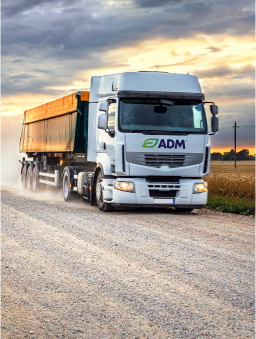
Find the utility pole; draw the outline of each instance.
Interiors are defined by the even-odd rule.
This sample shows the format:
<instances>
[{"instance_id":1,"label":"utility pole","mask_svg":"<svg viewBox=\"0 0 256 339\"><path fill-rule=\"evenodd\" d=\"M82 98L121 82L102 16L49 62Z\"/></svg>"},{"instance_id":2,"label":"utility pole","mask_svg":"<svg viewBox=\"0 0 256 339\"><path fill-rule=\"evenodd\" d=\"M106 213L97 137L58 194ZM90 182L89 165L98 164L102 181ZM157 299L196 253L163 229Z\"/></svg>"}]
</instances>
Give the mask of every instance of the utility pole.
<instances>
[{"instance_id":1,"label":"utility pole","mask_svg":"<svg viewBox=\"0 0 256 339\"><path fill-rule=\"evenodd\" d=\"M236 125L236 120L234 123L233 129L234 127L234 144L235 158L235 169L237 168L236 165L236 129L240 127ZM255 128L255 126L239 126L242 127L251 127Z\"/></svg>"},{"instance_id":2,"label":"utility pole","mask_svg":"<svg viewBox=\"0 0 256 339\"><path fill-rule=\"evenodd\" d=\"M236 168L236 122L235 120L234 127L234 142L235 156L235 170Z\"/></svg>"}]
</instances>

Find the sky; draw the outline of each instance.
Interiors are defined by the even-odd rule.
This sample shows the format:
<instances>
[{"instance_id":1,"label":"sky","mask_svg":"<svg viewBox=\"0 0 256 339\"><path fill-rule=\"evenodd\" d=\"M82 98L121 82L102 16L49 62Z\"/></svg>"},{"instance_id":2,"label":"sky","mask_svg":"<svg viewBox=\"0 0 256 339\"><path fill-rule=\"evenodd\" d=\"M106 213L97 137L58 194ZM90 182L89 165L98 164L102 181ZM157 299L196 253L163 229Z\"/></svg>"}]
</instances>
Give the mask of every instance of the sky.
<instances>
[{"instance_id":1,"label":"sky","mask_svg":"<svg viewBox=\"0 0 256 339\"><path fill-rule=\"evenodd\" d=\"M80 90L89 90L91 76L133 71L153 71L192 74L198 76L206 101L214 101L219 107L220 132L210 137L212 151L227 151L234 147L234 121L237 121L237 150L247 148L254 155L255 133L255 84L254 76L255 62L254 42L255 16L255 1L247 0L240 1L222 0L93 0L2 0L2 117L1 121L2 159L7 157L12 144L19 159L18 146L21 131L22 115L25 110ZM206 106L208 122L211 116L208 105Z\"/></svg>"}]
</instances>

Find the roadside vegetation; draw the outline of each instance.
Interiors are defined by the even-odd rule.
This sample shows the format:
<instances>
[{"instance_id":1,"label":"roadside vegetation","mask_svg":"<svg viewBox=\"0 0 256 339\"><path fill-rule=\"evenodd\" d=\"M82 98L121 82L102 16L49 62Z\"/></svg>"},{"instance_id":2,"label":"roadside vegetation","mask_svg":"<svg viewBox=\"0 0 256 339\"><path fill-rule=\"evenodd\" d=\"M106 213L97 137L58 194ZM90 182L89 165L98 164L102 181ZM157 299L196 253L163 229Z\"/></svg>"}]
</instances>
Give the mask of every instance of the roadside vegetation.
<instances>
[{"instance_id":1,"label":"roadside vegetation","mask_svg":"<svg viewBox=\"0 0 256 339\"><path fill-rule=\"evenodd\" d=\"M234 162L224 161L212 161L210 175L205 178L208 183L209 194L207 206L211 209L224 212L248 215L255 215L255 161L237 161L237 169L234 168Z\"/></svg>"},{"instance_id":2,"label":"roadside vegetation","mask_svg":"<svg viewBox=\"0 0 256 339\"><path fill-rule=\"evenodd\" d=\"M236 150L232 149L228 152L224 152L223 154L219 152L215 152L211 153L211 160L214 161L234 161L235 159L235 151ZM255 160L255 156L249 154L249 150L245 149L242 150L236 153L236 158L238 161L251 160Z\"/></svg>"},{"instance_id":3,"label":"roadside vegetation","mask_svg":"<svg viewBox=\"0 0 256 339\"><path fill-rule=\"evenodd\" d=\"M210 208L210 209L222 212L239 214L246 215L254 215L255 217L255 201L249 201L237 198L227 197L221 196L217 196L210 194L209 193L207 205L206 207Z\"/></svg>"}]
</instances>

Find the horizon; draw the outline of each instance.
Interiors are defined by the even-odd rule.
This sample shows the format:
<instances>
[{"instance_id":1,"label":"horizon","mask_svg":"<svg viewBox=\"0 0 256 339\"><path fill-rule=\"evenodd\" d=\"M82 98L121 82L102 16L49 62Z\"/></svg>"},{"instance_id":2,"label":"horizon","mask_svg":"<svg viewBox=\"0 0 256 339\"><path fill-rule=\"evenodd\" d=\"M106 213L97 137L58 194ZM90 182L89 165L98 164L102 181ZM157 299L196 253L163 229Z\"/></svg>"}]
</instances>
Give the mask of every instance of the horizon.
<instances>
[{"instance_id":1,"label":"horizon","mask_svg":"<svg viewBox=\"0 0 256 339\"><path fill-rule=\"evenodd\" d=\"M211 153L222 153L220 154L224 155L224 152L229 152L233 149L234 151L234 147L233 146L229 148L223 148L225 149L220 148L216 149L211 147ZM255 148L245 147L241 148L240 146L238 149L237 147L236 153L237 153L243 150L243 149L247 149L249 151L249 155L255 156L256 150L255 152Z\"/></svg>"}]
</instances>

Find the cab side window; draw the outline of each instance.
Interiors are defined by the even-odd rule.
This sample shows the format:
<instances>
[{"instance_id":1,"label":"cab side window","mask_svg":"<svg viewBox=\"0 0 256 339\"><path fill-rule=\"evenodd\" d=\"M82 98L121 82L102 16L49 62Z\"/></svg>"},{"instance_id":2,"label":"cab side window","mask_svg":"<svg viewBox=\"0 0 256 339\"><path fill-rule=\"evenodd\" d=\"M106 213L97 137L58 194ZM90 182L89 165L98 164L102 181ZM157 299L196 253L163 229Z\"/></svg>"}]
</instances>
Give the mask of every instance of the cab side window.
<instances>
[{"instance_id":1,"label":"cab side window","mask_svg":"<svg viewBox=\"0 0 256 339\"><path fill-rule=\"evenodd\" d=\"M108 109L108 127L109 131L115 131L115 122L116 106L116 102L113 102L109 104Z\"/></svg>"}]
</instances>

